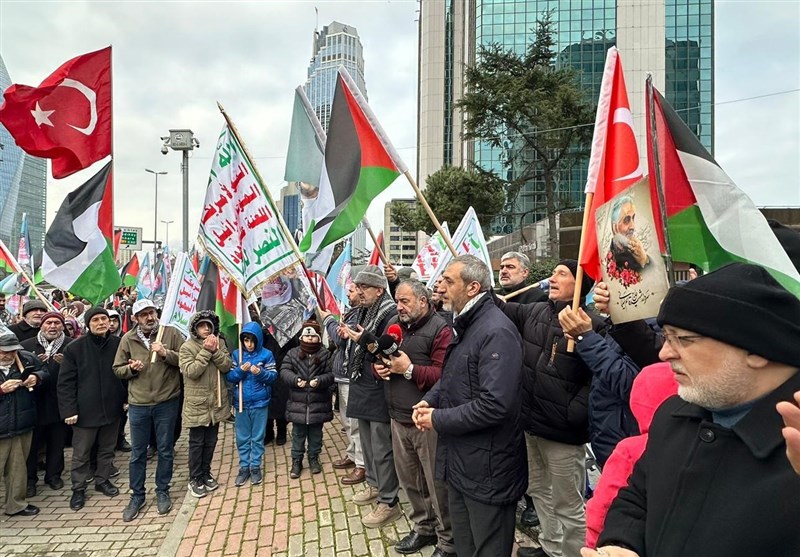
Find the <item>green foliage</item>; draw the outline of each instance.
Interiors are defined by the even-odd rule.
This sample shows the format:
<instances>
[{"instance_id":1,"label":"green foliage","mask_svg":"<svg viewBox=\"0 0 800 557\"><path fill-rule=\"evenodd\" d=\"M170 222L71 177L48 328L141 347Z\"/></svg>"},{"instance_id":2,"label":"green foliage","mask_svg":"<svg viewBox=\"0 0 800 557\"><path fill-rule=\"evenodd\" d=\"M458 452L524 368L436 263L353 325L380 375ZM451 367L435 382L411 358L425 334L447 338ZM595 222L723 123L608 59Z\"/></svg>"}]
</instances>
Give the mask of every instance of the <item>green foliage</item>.
<instances>
[{"instance_id":1,"label":"green foliage","mask_svg":"<svg viewBox=\"0 0 800 557\"><path fill-rule=\"evenodd\" d=\"M580 85L577 72L572 68L556 65L555 27L551 13L547 12L537 23L532 40L522 56L495 43L480 47L475 65L466 69L467 92L456 105L465 113L464 139L481 141L503 150L502 161L506 171L501 179L508 203L515 204L522 187L534 180L541 185L541 212L551 217L551 248L556 240L555 213L564 207L564 199L557 191L558 182L577 162L586 158L593 129L588 123L594 121L594 108Z\"/></svg>"},{"instance_id":2,"label":"green foliage","mask_svg":"<svg viewBox=\"0 0 800 557\"><path fill-rule=\"evenodd\" d=\"M541 258L533 261L529 267L529 274L527 283L531 284L542 280L548 278L553 274L553 270L558 263L558 260L553 258Z\"/></svg>"},{"instance_id":3,"label":"green foliage","mask_svg":"<svg viewBox=\"0 0 800 557\"><path fill-rule=\"evenodd\" d=\"M457 167L444 167L429 176L426 181L425 196L434 213L440 222L447 222L452 233L469 208L473 207L482 225L487 226L501 211L504 201L504 195L502 183L495 175L477 169L469 170ZM436 229L421 203L414 206L401 202L392 202L390 210L393 221L404 231L413 231L422 230L430 234Z\"/></svg>"}]
</instances>

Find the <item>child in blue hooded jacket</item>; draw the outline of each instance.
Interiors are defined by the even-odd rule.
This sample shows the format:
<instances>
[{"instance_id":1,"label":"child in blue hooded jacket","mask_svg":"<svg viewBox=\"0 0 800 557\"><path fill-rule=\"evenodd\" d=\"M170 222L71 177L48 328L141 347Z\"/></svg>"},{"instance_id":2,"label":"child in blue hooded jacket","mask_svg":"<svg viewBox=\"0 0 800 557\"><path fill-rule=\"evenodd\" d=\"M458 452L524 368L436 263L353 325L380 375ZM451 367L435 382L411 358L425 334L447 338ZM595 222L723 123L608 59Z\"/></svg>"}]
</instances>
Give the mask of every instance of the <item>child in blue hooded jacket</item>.
<instances>
[{"instance_id":1,"label":"child in blue hooded jacket","mask_svg":"<svg viewBox=\"0 0 800 557\"><path fill-rule=\"evenodd\" d=\"M233 351L232 356L235 366L225 377L233 386L233 403L235 414L235 424L236 440L240 458L240 470L234 482L237 487L243 485L249 478L254 485L260 484L263 478L261 464L264 453L264 439L271 396L271 386L276 380L278 375L273 354L263 347L263 335L259 322L249 322L244 325L240 336L242 351L241 357L238 349ZM239 412L239 383L242 383L242 412Z\"/></svg>"}]
</instances>

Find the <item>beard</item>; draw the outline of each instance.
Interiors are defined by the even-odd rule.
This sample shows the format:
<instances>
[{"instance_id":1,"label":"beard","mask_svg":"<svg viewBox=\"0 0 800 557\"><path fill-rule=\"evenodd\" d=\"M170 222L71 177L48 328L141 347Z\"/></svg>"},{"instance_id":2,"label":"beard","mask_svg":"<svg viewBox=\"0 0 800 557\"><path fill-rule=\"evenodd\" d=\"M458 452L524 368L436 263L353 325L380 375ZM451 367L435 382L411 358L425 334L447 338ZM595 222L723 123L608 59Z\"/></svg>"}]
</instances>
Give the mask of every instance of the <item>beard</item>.
<instances>
[{"instance_id":1,"label":"beard","mask_svg":"<svg viewBox=\"0 0 800 557\"><path fill-rule=\"evenodd\" d=\"M712 375L695 376L689 373L678 364L673 364L673 369L685 374L688 384L679 384L678 395L684 400L712 411L730 408L745 402L751 384L751 380L747 373L737 366L733 365L730 359L724 359L718 363L720 372Z\"/></svg>"}]
</instances>

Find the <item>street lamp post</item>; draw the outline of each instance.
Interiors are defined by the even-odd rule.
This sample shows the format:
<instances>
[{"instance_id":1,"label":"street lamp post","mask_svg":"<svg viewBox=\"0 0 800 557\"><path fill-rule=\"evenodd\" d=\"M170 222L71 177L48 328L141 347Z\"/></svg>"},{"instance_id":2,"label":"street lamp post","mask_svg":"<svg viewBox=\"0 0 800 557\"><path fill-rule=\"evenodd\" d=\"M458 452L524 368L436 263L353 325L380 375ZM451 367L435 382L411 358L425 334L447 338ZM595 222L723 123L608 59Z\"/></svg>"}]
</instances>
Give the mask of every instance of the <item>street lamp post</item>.
<instances>
[{"instance_id":1,"label":"street lamp post","mask_svg":"<svg viewBox=\"0 0 800 557\"><path fill-rule=\"evenodd\" d=\"M165 245L168 245L169 241L169 224L173 223L175 221L173 220L162 220L160 221L166 225L166 236Z\"/></svg>"},{"instance_id":2,"label":"street lamp post","mask_svg":"<svg viewBox=\"0 0 800 557\"><path fill-rule=\"evenodd\" d=\"M192 130L186 129L169 129L170 136L160 137L164 142L161 149L162 154L166 155L169 149L178 151L182 151L182 160L183 196L183 229L182 248L184 252L188 252L188 201L189 194L188 177L188 165L189 151L200 147L199 141L193 136Z\"/></svg>"},{"instance_id":3,"label":"street lamp post","mask_svg":"<svg viewBox=\"0 0 800 557\"><path fill-rule=\"evenodd\" d=\"M157 243L158 205L158 176L168 174L168 171L156 171L146 168L145 171L154 175L155 177L154 217L154 233L153 252L154 256L153 261L154 262L157 255Z\"/></svg>"}]
</instances>

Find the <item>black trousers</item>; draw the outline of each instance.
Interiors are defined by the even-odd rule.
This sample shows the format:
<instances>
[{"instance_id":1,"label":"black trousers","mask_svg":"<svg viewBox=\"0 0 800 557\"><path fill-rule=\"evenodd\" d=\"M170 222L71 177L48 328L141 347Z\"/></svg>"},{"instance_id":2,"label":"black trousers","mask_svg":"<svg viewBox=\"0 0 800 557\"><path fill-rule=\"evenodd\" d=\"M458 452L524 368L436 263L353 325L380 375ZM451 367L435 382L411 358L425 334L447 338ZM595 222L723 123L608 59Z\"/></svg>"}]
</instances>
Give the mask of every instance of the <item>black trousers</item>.
<instances>
[{"instance_id":1,"label":"black trousers","mask_svg":"<svg viewBox=\"0 0 800 557\"><path fill-rule=\"evenodd\" d=\"M217 442L219 429L219 423L209 426L202 426L189 428L189 466L190 478L193 480L201 480L210 474L212 460Z\"/></svg>"},{"instance_id":2,"label":"black trousers","mask_svg":"<svg viewBox=\"0 0 800 557\"><path fill-rule=\"evenodd\" d=\"M61 476L65 468L64 451L68 427L62 421L51 424L43 425L37 425L33 433L31 448L26 462L28 483L35 484L38 480L37 460L40 448L45 446L45 470L44 481L49 482Z\"/></svg>"},{"instance_id":3,"label":"black trousers","mask_svg":"<svg viewBox=\"0 0 800 557\"><path fill-rule=\"evenodd\" d=\"M516 502L503 506L494 506L481 503L463 495L455 489L452 485L448 485L448 496L450 516L456 551L459 557L494 557L511 555L514 542L516 511Z\"/></svg>"},{"instance_id":4,"label":"black trousers","mask_svg":"<svg viewBox=\"0 0 800 557\"><path fill-rule=\"evenodd\" d=\"M73 426L73 437L72 441L73 451L71 474L72 490L85 490L87 482L90 476L90 458L93 445L97 442L97 466L94 476L96 485L108 480L112 471L114 454L118 433L118 419L110 424L100 427L88 428Z\"/></svg>"}]
</instances>

